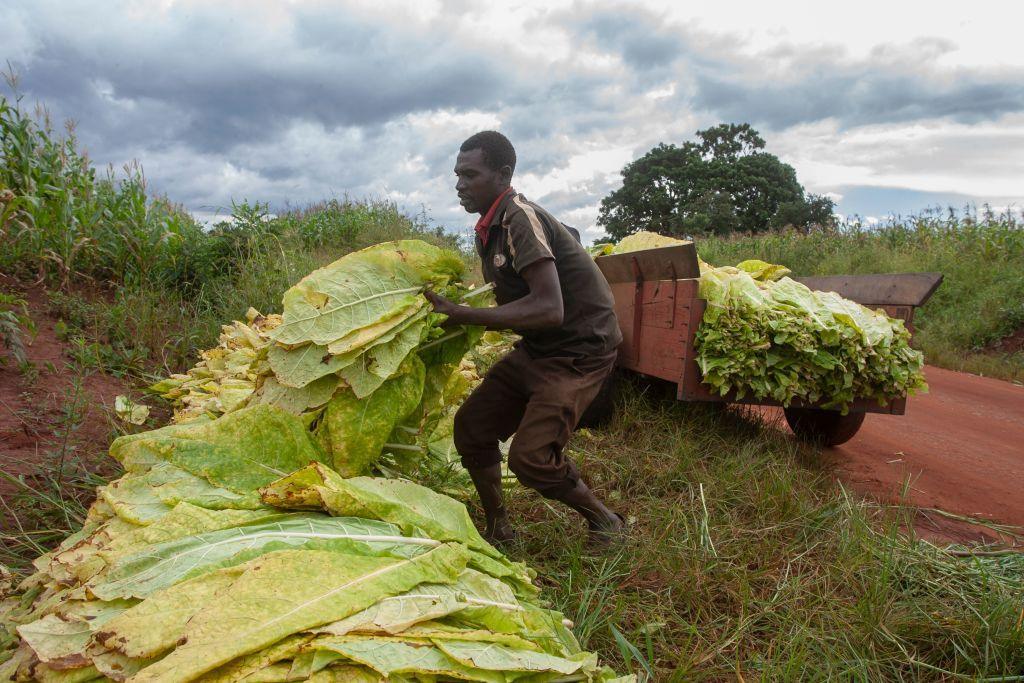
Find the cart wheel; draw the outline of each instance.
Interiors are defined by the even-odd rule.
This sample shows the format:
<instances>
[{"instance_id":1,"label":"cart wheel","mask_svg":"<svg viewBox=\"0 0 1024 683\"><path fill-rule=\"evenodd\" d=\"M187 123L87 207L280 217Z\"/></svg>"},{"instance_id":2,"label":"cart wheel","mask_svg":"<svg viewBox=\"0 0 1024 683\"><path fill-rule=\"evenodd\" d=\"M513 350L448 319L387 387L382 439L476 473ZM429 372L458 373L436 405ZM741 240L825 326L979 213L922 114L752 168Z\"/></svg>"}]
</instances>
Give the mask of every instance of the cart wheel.
<instances>
[{"instance_id":1,"label":"cart wheel","mask_svg":"<svg viewBox=\"0 0 1024 683\"><path fill-rule=\"evenodd\" d=\"M860 428L865 418L866 412L853 412L843 415L836 411L807 408L788 407L784 409L786 420L796 436L802 440L826 446L834 446L844 443L852 438Z\"/></svg>"},{"instance_id":2,"label":"cart wheel","mask_svg":"<svg viewBox=\"0 0 1024 683\"><path fill-rule=\"evenodd\" d=\"M606 425L612 419L620 371L616 369L604 381L599 391L578 421L576 428L597 428Z\"/></svg>"}]
</instances>

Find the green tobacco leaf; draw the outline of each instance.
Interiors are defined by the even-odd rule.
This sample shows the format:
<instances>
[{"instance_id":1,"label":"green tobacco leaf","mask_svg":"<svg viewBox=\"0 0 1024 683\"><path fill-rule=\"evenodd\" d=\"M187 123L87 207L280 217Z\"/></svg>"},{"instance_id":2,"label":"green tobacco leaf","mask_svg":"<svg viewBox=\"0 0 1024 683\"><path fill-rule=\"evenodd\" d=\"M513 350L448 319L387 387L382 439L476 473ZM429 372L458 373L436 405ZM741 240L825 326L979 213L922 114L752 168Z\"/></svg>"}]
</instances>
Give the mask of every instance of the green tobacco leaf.
<instances>
[{"instance_id":1,"label":"green tobacco leaf","mask_svg":"<svg viewBox=\"0 0 1024 683\"><path fill-rule=\"evenodd\" d=\"M360 330L348 338L334 342L336 350L357 343L361 344L338 354L332 353L327 346L312 343L292 348L288 348L275 344L270 348L269 359L277 381L285 385L300 388L323 376L336 373L351 365L368 353L378 353L377 349L392 342L410 327L425 319L430 313L430 308L424 305L385 323Z\"/></svg>"},{"instance_id":2,"label":"green tobacco leaf","mask_svg":"<svg viewBox=\"0 0 1024 683\"><path fill-rule=\"evenodd\" d=\"M253 676L262 670L284 660L288 660L298 655L302 647L313 639L312 635L301 634L288 636L265 648L253 653L245 655L219 667L205 674L203 680L207 683L230 683L243 680L251 681ZM291 664L286 664L285 673L290 672Z\"/></svg>"},{"instance_id":3,"label":"green tobacco leaf","mask_svg":"<svg viewBox=\"0 0 1024 683\"><path fill-rule=\"evenodd\" d=\"M183 636L185 641L165 658L145 669L134 680L138 683L149 681L189 680L238 657L265 648L285 636L331 622L365 609L385 597L407 591L418 583L429 582L440 583L453 582L464 567L467 557L460 545L444 544L412 559L373 558L320 551L279 551L249 562L245 573L190 620Z\"/></svg>"},{"instance_id":4,"label":"green tobacco leaf","mask_svg":"<svg viewBox=\"0 0 1024 683\"><path fill-rule=\"evenodd\" d=\"M403 594L386 598L365 610L341 620L326 625L316 629L317 633L333 635L345 635L353 632L364 633L397 634L417 623L446 616L467 606L456 585L432 584L422 584Z\"/></svg>"},{"instance_id":5,"label":"green tobacco leaf","mask_svg":"<svg viewBox=\"0 0 1024 683\"><path fill-rule=\"evenodd\" d=\"M264 382L259 401L264 404L274 405L295 415L299 415L309 409L319 407L327 403L331 398L338 386L339 380L337 376L329 374L313 381L301 388L294 388L280 383L273 377L268 377Z\"/></svg>"},{"instance_id":6,"label":"green tobacco leaf","mask_svg":"<svg viewBox=\"0 0 1024 683\"><path fill-rule=\"evenodd\" d=\"M423 533L436 540L458 542L495 559L504 557L481 537L463 504L451 498L409 481L366 477L345 478L323 465L315 463L271 484L261 490L265 503L279 507L318 508L337 516L360 517L388 522L397 525L404 533L412 535Z\"/></svg>"},{"instance_id":7,"label":"green tobacco leaf","mask_svg":"<svg viewBox=\"0 0 1024 683\"><path fill-rule=\"evenodd\" d=\"M701 369L703 382L721 396L734 391L739 399L751 394L758 399L779 401L785 405L797 400L845 412L853 401L860 398L874 399L881 403L925 388L922 355L909 347L909 336L902 323L830 292L815 292L788 277L777 278L783 270L761 262L744 262L740 268L702 268L700 295L709 302L696 336L697 362Z\"/></svg>"},{"instance_id":8,"label":"green tobacco leaf","mask_svg":"<svg viewBox=\"0 0 1024 683\"><path fill-rule=\"evenodd\" d=\"M371 325L353 331L327 345L328 351L333 354L349 355L364 352L373 345L384 339L390 340L421 314L425 311L430 312L425 300L417 297L411 304L385 319Z\"/></svg>"},{"instance_id":9,"label":"green tobacco leaf","mask_svg":"<svg viewBox=\"0 0 1024 683\"><path fill-rule=\"evenodd\" d=\"M109 650L94 642L88 647L87 654L90 660L99 672L108 678L117 681L126 681L147 666L148 666L159 658L133 658L116 651Z\"/></svg>"},{"instance_id":10,"label":"green tobacco leaf","mask_svg":"<svg viewBox=\"0 0 1024 683\"><path fill-rule=\"evenodd\" d=\"M461 274L462 262L443 250L418 240L405 240L377 245L345 256L326 267L314 271L285 293L283 301L283 323L271 333L275 340L284 344L300 344L308 342L327 345L354 331L392 317L416 302L425 286L430 283L445 282L450 278Z\"/></svg>"},{"instance_id":11,"label":"green tobacco leaf","mask_svg":"<svg viewBox=\"0 0 1024 683\"><path fill-rule=\"evenodd\" d=\"M447 656L465 666L498 671L516 671L555 672L566 675L579 671L584 665L585 661L576 661L539 652L515 649L500 644L440 639L433 641Z\"/></svg>"},{"instance_id":12,"label":"green tobacco leaf","mask_svg":"<svg viewBox=\"0 0 1024 683\"><path fill-rule=\"evenodd\" d=\"M309 683L382 683L378 674L371 669L356 665L333 665L324 670L314 673L309 679ZM392 676L387 683L419 683L420 679L413 679L400 676Z\"/></svg>"},{"instance_id":13,"label":"green tobacco leaf","mask_svg":"<svg viewBox=\"0 0 1024 683\"><path fill-rule=\"evenodd\" d=\"M162 654L174 647L182 637L189 620L205 607L217 603L221 595L244 573L246 566L218 570L175 585L151 595L144 601L107 622L95 637L98 644L131 658L151 658Z\"/></svg>"},{"instance_id":14,"label":"green tobacco leaf","mask_svg":"<svg viewBox=\"0 0 1024 683\"><path fill-rule=\"evenodd\" d=\"M496 632L485 629L474 629L444 622L431 620L418 623L408 628L401 633L402 637L426 639L431 641L446 640L500 644L511 648L538 652L542 649L533 642L514 634Z\"/></svg>"},{"instance_id":15,"label":"green tobacco leaf","mask_svg":"<svg viewBox=\"0 0 1024 683\"><path fill-rule=\"evenodd\" d=\"M286 348L275 344L269 349L268 358L276 380L286 386L301 388L322 377L336 373L347 365L355 361L362 349L345 355L331 355L325 346L314 344L307 344L293 348Z\"/></svg>"},{"instance_id":16,"label":"green tobacco leaf","mask_svg":"<svg viewBox=\"0 0 1024 683\"><path fill-rule=\"evenodd\" d=\"M398 640L365 639L353 636L327 637L315 640L310 646L333 651L351 660L371 668L391 680L394 675L404 673L448 677L460 680L481 681L488 683L504 683L508 680L502 672L484 670L464 665L447 656L441 649L431 644L420 641L405 642Z\"/></svg>"},{"instance_id":17,"label":"green tobacco leaf","mask_svg":"<svg viewBox=\"0 0 1024 683\"><path fill-rule=\"evenodd\" d=\"M365 398L375 391L387 380L399 372L400 367L420 342L426 324L421 320L407 326L389 342L374 347L368 350L355 362L341 370L339 374L348 383L356 397Z\"/></svg>"},{"instance_id":18,"label":"green tobacco leaf","mask_svg":"<svg viewBox=\"0 0 1024 683\"><path fill-rule=\"evenodd\" d=\"M85 656L85 650L91 637L92 631L88 623L83 621L66 621L51 614L31 623L16 627L21 638L33 651L40 661L57 668L77 668L87 666L88 662Z\"/></svg>"},{"instance_id":19,"label":"green tobacco leaf","mask_svg":"<svg viewBox=\"0 0 1024 683\"><path fill-rule=\"evenodd\" d=\"M341 388L328 404L318 429L321 437L330 449L335 469L344 476L354 476L366 473L371 465L378 459L385 444L394 427L407 417L419 404L423 389L424 367L414 355L409 360L401 373L384 383L381 387L366 398L360 399L349 389Z\"/></svg>"},{"instance_id":20,"label":"green tobacco leaf","mask_svg":"<svg viewBox=\"0 0 1024 683\"><path fill-rule=\"evenodd\" d=\"M753 278L760 281L773 281L791 273L791 270L782 265L772 264L756 259L750 259L737 264L737 268L746 272Z\"/></svg>"},{"instance_id":21,"label":"green tobacco leaf","mask_svg":"<svg viewBox=\"0 0 1024 683\"><path fill-rule=\"evenodd\" d=\"M113 535L100 551L101 557L108 563L112 563L123 556L136 553L150 546L201 533L254 524L265 523L288 518L291 514L268 508L249 510L223 509L210 509L185 502L180 502L165 515L148 526L134 527L127 531Z\"/></svg>"},{"instance_id":22,"label":"green tobacco leaf","mask_svg":"<svg viewBox=\"0 0 1024 683\"><path fill-rule=\"evenodd\" d=\"M142 472L162 462L169 462L216 485L241 493L247 493L313 461L325 461L324 456L299 418L273 406L255 405L223 416L216 420L173 425L141 434L120 437L111 444L110 455L124 464L128 472Z\"/></svg>"},{"instance_id":23,"label":"green tobacco leaf","mask_svg":"<svg viewBox=\"0 0 1024 683\"><path fill-rule=\"evenodd\" d=\"M150 410L149 406L139 403L134 402L125 395L117 395L115 399L114 409L117 416L122 420L134 425L140 425L144 424L149 415Z\"/></svg>"},{"instance_id":24,"label":"green tobacco leaf","mask_svg":"<svg viewBox=\"0 0 1024 683\"><path fill-rule=\"evenodd\" d=\"M39 664L32 667L32 675L33 679L42 683L86 683L90 681L98 681L102 679L95 667L90 666L86 667L65 670L52 668L44 664Z\"/></svg>"},{"instance_id":25,"label":"green tobacco leaf","mask_svg":"<svg viewBox=\"0 0 1024 683\"><path fill-rule=\"evenodd\" d=\"M438 546L440 542L429 538L403 536L397 526L382 522L364 519L305 514L295 514L280 521L212 531L151 546L139 554L124 557L112 566L99 581L95 581L88 587L94 595L106 600L131 597L144 598L157 591L203 572L241 563L272 551L298 547L375 556L412 557Z\"/></svg>"},{"instance_id":26,"label":"green tobacco leaf","mask_svg":"<svg viewBox=\"0 0 1024 683\"><path fill-rule=\"evenodd\" d=\"M210 509L236 509L253 510L262 506L259 497L251 492L242 494L211 484L206 480L170 463L162 462L143 474L134 475L128 474L98 490L98 494L111 506L119 517L135 524L149 525L167 514L178 503L184 502Z\"/></svg>"}]
</instances>

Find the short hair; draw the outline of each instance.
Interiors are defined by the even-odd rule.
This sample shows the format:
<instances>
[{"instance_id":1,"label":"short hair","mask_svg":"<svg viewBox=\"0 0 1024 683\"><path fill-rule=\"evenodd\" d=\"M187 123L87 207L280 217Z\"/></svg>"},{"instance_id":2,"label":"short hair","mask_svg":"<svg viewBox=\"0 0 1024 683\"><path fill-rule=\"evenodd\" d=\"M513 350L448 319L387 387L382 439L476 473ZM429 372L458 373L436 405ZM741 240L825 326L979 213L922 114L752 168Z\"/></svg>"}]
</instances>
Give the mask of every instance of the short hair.
<instances>
[{"instance_id":1,"label":"short hair","mask_svg":"<svg viewBox=\"0 0 1024 683\"><path fill-rule=\"evenodd\" d=\"M510 141L502 134L496 131L489 130L476 133L464 141L460 147L460 152L466 152L476 149L482 149L484 161L489 168L496 171L507 165L514 171L516 164L516 153Z\"/></svg>"}]
</instances>

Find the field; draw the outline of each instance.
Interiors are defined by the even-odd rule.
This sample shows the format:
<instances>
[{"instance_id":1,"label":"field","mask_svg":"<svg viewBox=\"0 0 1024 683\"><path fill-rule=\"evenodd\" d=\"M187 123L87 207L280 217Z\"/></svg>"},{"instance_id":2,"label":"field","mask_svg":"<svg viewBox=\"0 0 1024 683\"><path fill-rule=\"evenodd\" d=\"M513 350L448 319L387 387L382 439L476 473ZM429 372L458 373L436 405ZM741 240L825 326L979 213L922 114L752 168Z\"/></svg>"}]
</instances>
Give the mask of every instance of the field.
<instances>
[{"instance_id":1,"label":"field","mask_svg":"<svg viewBox=\"0 0 1024 683\"><path fill-rule=\"evenodd\" d=\"M862 501L835 482L815 450L740 412L696 409L661 400L651 388L626 386L610 426L576 434L570 446L594 487L630 516L634 530L628 543L616 552L593 554L583 547L581 522L515 485L511 505L525 538L509 555L537 567L546 597L573 619L578 637L619 669L631 669L658 681L706 679L1019 680L1024 667L1024 559L998 551L972 556L919 541L909 531L915 510ZM0 562L17 571L80 524L94 485L118 473L102 452L122 426L110 417L109 398L119 390L137 394L151 379L192 365L198 350L214 345L220 324L242 317L250 305L266 313L278 311L281 292L310 270L354 249L389 239L415 237L458 248L455 238L386 202L334 200L270 218L267 207L253 201L236 204L233 221L206 232L169 200L148 195L140 168L99 177L73 143L39 127L10 101L0 99L0 268L7 320L20 321L22 341L32 340L26 319L34 320L38 339L19 362L12 333L2 373L6 433L32 434L19 463L4 457L10 476L0 487L5 515ZM787 265L799 274L941 271L946 283L919 315L916 342L932 364L1018 381L1024 379L1024 352L1019 345L1024 318L1024 231L1014 216L921 216L870 230L854 226L807 235L790 232L697 243L703 258L719 265L753 257ZM166 408L150 417L150 428L166 420ZM40 356L43 341L55 352Z\"/></svg>"}]
</instances>

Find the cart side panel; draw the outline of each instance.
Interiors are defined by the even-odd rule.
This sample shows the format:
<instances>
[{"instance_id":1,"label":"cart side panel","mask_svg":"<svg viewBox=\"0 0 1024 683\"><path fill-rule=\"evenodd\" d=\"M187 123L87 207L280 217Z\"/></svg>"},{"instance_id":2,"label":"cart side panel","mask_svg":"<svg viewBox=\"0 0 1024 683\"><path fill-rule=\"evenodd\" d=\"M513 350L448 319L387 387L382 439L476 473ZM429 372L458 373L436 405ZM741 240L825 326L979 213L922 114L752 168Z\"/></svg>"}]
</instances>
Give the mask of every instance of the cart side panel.
<instances>
[{"instance_id":1,"label":"cart side panel","mask_svg":"<svg viewBox=\"0 0 1024 683\"><path fill-rule=\"evenodd\" d=\"M623 342L619 349L619 366L642 374L675 382L682 376L687 346L692 343L691 323L693 316L690 308L697 299L698 283L692 279L664 280L637 283L622 282L611 285L615 301L615 309L623 336Z\"/></svg>"}]
</instances>

